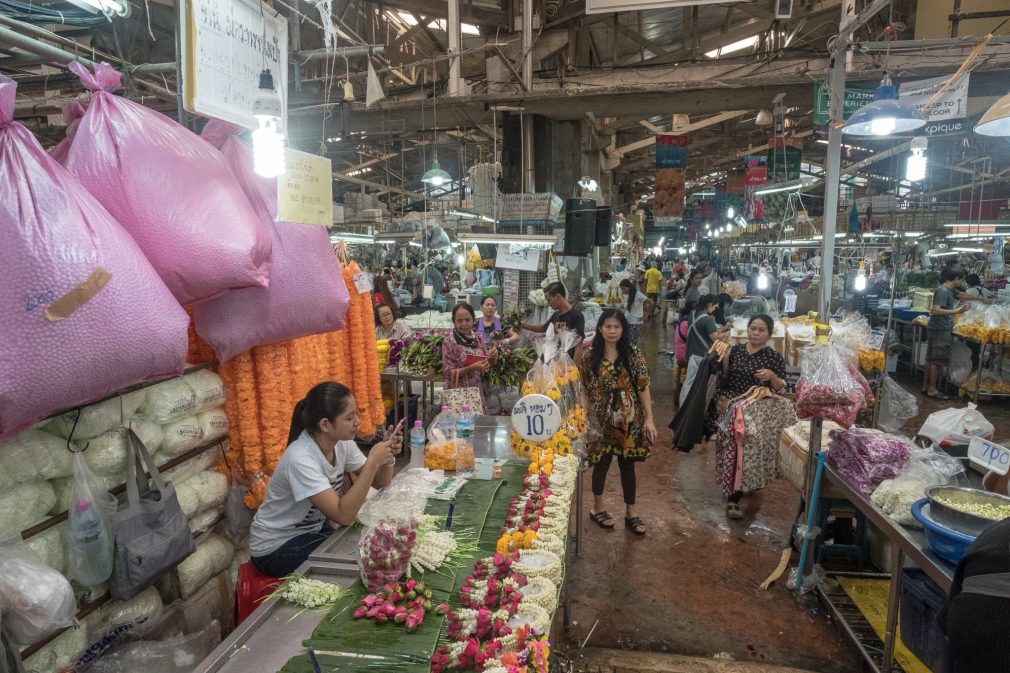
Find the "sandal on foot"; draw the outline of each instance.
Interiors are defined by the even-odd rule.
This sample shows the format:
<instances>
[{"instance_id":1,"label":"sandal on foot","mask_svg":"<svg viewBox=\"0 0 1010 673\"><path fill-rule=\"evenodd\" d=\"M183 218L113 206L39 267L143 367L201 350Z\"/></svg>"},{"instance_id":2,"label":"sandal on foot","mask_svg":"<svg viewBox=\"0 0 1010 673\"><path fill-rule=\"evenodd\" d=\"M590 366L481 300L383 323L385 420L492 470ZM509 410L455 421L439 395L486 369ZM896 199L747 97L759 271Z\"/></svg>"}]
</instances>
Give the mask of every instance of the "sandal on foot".
<instances>
[{"instance_id":1,"label":"sandal on foot","mask_svg":"<svg viewBox=\"0 0 1010 673\"><path fill-rule=\"evenodd\" d=\"M945 401L951 399L949 396L941 392L936 393L931 395L927 393L926 396L933 399Z\"/></svg>"},{"instance_id":2,"label":"sandal on foot","mask_svg":"<svg viewBox=\"0 0 1010 673\"><path fill-rule=\"evenodd\" d=\"M630 518L626 517L625 522L626 529L630 530L637 535L645 535L646 531L645 525L639 517L635 516Z\"/></svg>"},{"instance_id":3,"label":"sandal on foot","mask_svg":"<svg viewBox=\"0 0 1010 673\"><path fill-rule=\"evenodd\" d=\"M606 511L595 512L591 511L590 514L590 520L597 524L600 527L606 529L612 529L616 526L610 514Z\"/></svg>"},{"instance_id":4,"label":"sandal on foot","mask_svg":"<svg viewBox=\"0 0 1010 673\"><path fill-rule=\"evenodd\" d=\"M729 502L726 506L727 517L731 519L743 519L743 514L738 503L734 502Z\"/></svg>"}]
</instances>

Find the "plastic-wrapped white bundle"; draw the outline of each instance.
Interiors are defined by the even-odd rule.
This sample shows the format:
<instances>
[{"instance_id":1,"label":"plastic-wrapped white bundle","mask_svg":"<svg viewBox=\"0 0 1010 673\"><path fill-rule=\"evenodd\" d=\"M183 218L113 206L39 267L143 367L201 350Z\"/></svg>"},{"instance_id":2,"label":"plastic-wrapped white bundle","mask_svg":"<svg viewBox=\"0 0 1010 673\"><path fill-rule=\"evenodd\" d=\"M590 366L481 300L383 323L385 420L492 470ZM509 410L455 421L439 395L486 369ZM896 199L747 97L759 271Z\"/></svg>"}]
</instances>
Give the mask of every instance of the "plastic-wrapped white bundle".
<instances>
[{"instance_id":1,"label":"plastic-wrapped white bundle","mask_svg":"<svg viewBox=\"0 0 1010 673\"><path fill-rule=\"evenodd\" d=\"M181 510L187 518L194 516L200 510L200 499L199 495L194 488L184 482L175 486L177 499L180 505Z\"/></svg>"},{"instance_id":2,"label":"plastic-wrapped white bundle","mask_svg":"<svg viewBox=\"0 0 1010 673\"><path fill-rule=\"evenodd\" d=\"M200 499L200 511L218 507L223 505L228 491L228 478L219 472L209 470L198 473L186 481L197 493Z\"/></svg>"},{"instance_id":3,"label":"plastic-wrapped white bundle","mask_svg":"<svg viewBox=\"0 0 1010 673\"><path fill-rule=\"evenodd\" d=\"M62 531L65 524L61 523L46 530L28 539L25 543L40 559L44 564L62 574L66 574L66 560L62 535Z\"/></svg>"},{"instance_id":4,"label":"plastic-wrapped white bundle","mask_svg":"<svg viewBox=\"0 0 1010 673\"><path fill-rule=\"evenodd\" d=\"M125 624L142 622L159 616L164 608L160 595L155 587L150 587L128 601L110 601L85 618L90 633L99 637L112 629Z\"/></svg>"},{"instance_id":5,"label":"plastic-wrapped white bundle","mask_svg":"<svg viewBox=\"0 0 1010 673\"><path fill-rule=\"evenodd\" d=\"M195 552L179 564L177 568L181 596L186 599L215 575L229 567L234 552L234 548L231 542L220 535L210 534L199 544Z\"/></svg>"},{"instance_id":6,"label":"plastic-wrapped white bundle","mask_svg":"<svg viewBox=\"0 0 1010 673\"><path fill-rule=\"evenodd\" d=\"M163 427L151 421L134 419L130 426L141 440L145 447L152 455L160 449L165 436Z\"/></svg>"},{"instance_id":7,"label":"plastic-wrapped white bundle","mask_svg":"<svg viewBox=\"0 0 1010 673\"><path fill-rule=\"evenodd\" d=\"M71 472L71 455L67 448L65 440L43 431L30 429L24 431L8 442L0 444L0 488L5 488L15 484L52 479L69 476Z\"/></svg>"},{"instance_id":8,"label":"plastic-wrapped white bundle","mask_svg":"<svg viewBox=\"0 0 1010 673\"><path fill-rule=\"evenodd\" d=\"M209 449L174 467L162 472L163 476L174 484L180 484L196 474L208 469L217 464L220 454L220 449ZM156 463L160 465L167 462L156 457ZM159 456L163 456L164 452L159 452ZM226 445L223 449L228 450Z\"/></svg>"},{"instance_id":9,"label":"plastic-wrapped white bundle","mask_svg":"<svg viewBox=\"0 0 1010 673\"><path fill-rule=\"evenodd\" d=\"M31 552L20 545L0 546L0 609L3 613L3 628L16 643L29 645L41 639L58 629L75 624L76 599L70 583L63 575L33 558Z\"/></svg>"},{"instance_id":10,"label":"plastic-wrapped white bundle","mask_svg":"<svg viewBox=\"0 0 1010 673\"><path fill-rule=\"evenodd\" d=\"M226 394L223 382L217 374L207 369L203 369L186 375L182 378L193 391L197 413L220 406L224 403Z\"/></svg>"},{"instance_id":11,"label":"plastic-wrapped white bundle","mask_svg":"<svg viewBox=\"0 0 1010 673\"><path fill-rule=\"evenodd\" d=\"M32 482L0 490L0 539L6 539L40 522L55 504L55 492L50 482Z\"/></svg>"},{"instance_id":12,"label":"plastic-wrapped white bundle","mask_svg":"<svg viewBox=\"0 0 1010 673\"><path fill-rule=\"evenodd\" d=\"M25 660L24 665L25 670L37 673L53 673L65 669L75 662L84 652L89 643L88 634L85 628L79 626L66 630Z\"/></svg>"},{"instance_id":13,"label":"plastic-wrapped white bundle","mask_svg":"<svg viewBox=\"0 0 1010 673\"><path fill-rule=\"evenodd\" d=\"M54 500L54 505L49 512L51 514L57 514L69 510L69 499L73 484L73 477L67 477L53 480L49 482L53 487L55 495ZM95 474L96 479L104 490L108 491L122 484L124 480L119 476L108 476Z\"/></svg>"},{"instance_id":14,"label":"plastic-wrapped white bundle","mask_svg":"<svg viewBox=\"0 0 1010 673\"><path fill-rule=\"evenodd\" d=\"M208 530L216 524L220 517L221 513L221 508L215 508L203 512L189 519L189 528L194 535L200 534Z\"/></svg>"},{"instance_id":15,"label":"plastic-wrapped white bundle","mask_svg":"<svg viewBox=\"0 0 1010 673\"><path fill-rule=\"evenodd\" d=\"M223 409L213 409L198 414L197 418L203 431L203 441L206 443L218 439L227 435L229 428L229 420Z\"/></svg>"},{"instance_id":16,"label":"plastic-wrapped white bundle","mask_svg":"<svg viewBox=\"0 0 1010 673\"><path fill-rule=\"evenodd\" d=\"M161 447L161 453L172 457L180 455L201 445L204 439L203 430L197 416L191 415L163 426L164 436Z\"/></svg>"},{"instance_id":17,"label":"plastic-wrapped white bundle","mask_svg":"<svg viewBox=\"0 0 1010 673\"><path fill-rule=\"evenodd\" d=\"M166 424L196 412L196 396L191 387L181 378L173 378L146 388L146 399L140 410L141 414L147 419L160 424Z\"/></svg>"},{"instance_id":18,"label":"plastic-wrapped white bundle","mask_svg":"<svg viewBox=\"0 0 1010 673\"><path fill-rule=\"evenodd\" d=\"M122 424L129 422L145 399L145 391L142 389L84 407L80 411L80 417L74 430L74 420L78 412L75 410L56 417L49 422L48 430L64 438L69 437L72 429L75 442L96 437Z\"/></svg>"},{"instance_id":19,"label":"plastic-wrapped white bundle","mask_svg":"<svg viewBox=\"0 0 1010 673\"><path fill-rule=\"evenodd\" d=\"M126 471L127 459L128 436L125 428L120 427L89 440L89 447L84 452L85 459L91 469L97 474L101 476L122 478Z\"/></svg>"}]
</instances>

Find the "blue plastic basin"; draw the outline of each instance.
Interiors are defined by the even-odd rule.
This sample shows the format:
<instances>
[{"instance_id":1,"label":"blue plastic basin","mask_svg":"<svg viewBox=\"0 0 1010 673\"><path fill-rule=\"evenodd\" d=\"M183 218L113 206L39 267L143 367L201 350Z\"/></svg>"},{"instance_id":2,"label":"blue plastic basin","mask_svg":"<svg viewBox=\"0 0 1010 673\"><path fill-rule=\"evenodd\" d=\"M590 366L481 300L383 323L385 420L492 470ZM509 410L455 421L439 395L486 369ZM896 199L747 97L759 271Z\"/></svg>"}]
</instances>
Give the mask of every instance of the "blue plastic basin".
<instances>
[{"instance_id":1,"label":"blue plastic basin","mask_svg":"<svg viewBox=\"0 0 1010 673\"><path fill-rule=\"evenodd\" d=\"M969 546L974 542L975 538L947 528L929 518L929 501L926 497L913 504L912 508L912 514L924 527L927 546L939 556L953 563L958 563L966 553Z\"/></svg>"}]
</instances>

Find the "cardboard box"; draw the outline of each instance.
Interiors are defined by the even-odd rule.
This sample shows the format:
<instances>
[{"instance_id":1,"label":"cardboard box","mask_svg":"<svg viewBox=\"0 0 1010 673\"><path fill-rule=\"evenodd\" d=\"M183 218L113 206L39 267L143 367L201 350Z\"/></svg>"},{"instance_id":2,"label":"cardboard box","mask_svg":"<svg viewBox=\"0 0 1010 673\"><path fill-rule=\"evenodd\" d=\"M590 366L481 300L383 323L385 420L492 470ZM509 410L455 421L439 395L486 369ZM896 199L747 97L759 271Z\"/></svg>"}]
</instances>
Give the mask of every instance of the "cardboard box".
<instances>
[{"instance_id":1,"label":"cardboard box","mask_svg":"<svg viewBox=\"0 0 1010 673\"><path fill-rule=\"evenodd\" d=\"M793 337L787 328L786 332L784 348L784 356L787 366L799 366L800 362L800 350L805 347L814 343L813 339L804 339Z\"/></svg>"}]
</instances>

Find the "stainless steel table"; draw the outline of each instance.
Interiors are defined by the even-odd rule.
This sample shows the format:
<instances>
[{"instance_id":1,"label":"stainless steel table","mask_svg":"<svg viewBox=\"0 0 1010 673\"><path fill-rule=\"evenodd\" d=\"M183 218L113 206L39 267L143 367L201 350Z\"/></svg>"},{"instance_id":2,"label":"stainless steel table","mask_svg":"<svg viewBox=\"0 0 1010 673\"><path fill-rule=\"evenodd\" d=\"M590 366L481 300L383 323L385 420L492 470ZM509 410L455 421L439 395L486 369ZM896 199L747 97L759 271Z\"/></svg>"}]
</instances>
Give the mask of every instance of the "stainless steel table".
<instances>
[{"instance_id":1,"label":"stainless steel table","mask_svg":"<svg viewBox=\"0 0 1010 673\"><path fill-rule=\"evenodd\" d=\"M935 554L926 547L924 535L921 531L904 527L898 524L874 504L867 495L856 490L830 466L824 465L824 477L844 495L894 546L890 571L890 583L882 660L879 665L864 648L837 607L820 585L817 590L820 597L831 609L835 617L853 639L872 670L878 673L891 672L893 665L894 647L897 639L898 607L902 577L901 571L906 559L918 566L945 592L949 592L953 579L955 566Z\"/></svg>"},{"instance_id":2,"label":"stainless steel table","mask_svg":"<svg viewBox=\"0 0 1010 673\"><path fill-rule=\"evenodd\" d=\"M435 396L434 389L435 382L441 380L441 377L435 374L420 374L401 370L395 366L389 366L380 373L380 380L392 382L394 387L394 426L402 418L409 418L409 401L412 382L421 382L421 399L418 409L418 419L423 421L426 425L429 420L428 409L429 402L433 405ZM410 428L404 427L404 454L408 459L410 455L409 438ZM402 399L402 415L401 408L398 404Z\"/></svg>"}]
</instances>

